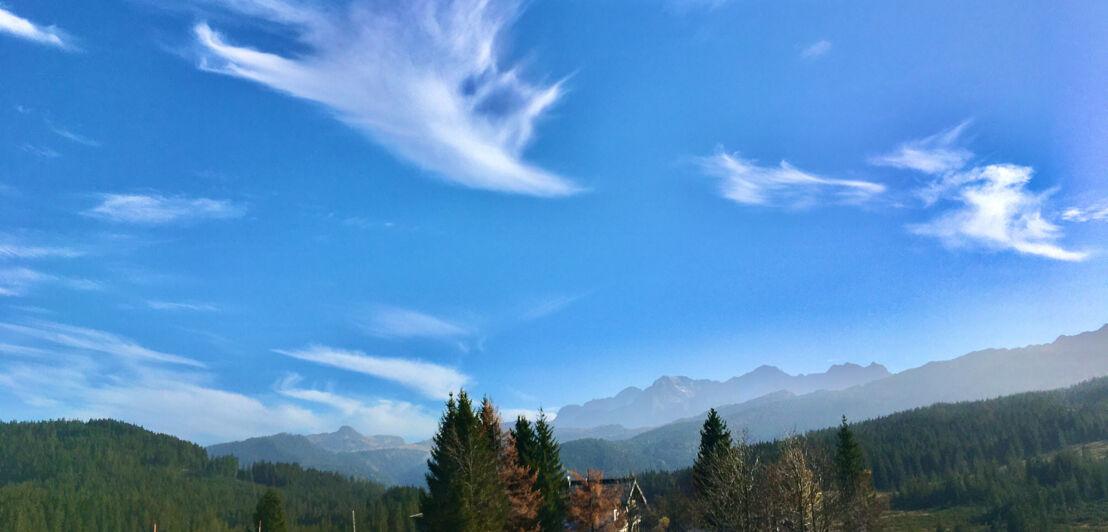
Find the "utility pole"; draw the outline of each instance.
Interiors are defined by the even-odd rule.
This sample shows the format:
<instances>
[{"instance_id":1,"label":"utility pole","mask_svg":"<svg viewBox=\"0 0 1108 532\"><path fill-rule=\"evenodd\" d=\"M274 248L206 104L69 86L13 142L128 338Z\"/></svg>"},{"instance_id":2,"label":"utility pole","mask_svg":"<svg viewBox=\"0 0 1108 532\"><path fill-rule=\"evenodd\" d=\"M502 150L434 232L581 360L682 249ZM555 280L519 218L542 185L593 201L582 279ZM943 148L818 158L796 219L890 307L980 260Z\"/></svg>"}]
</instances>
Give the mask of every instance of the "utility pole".
<instances>
[{"instance_id":1,"label":"utility pole","mask_svg":"<svg viewBox=\"0 0 1108 532\"><path fill-rule=\"evenodd\" d=\"M356 524L355 511L352 509L351 513L352 517L352 524L353 532L356 532Z\"/></svg>"}]
</instances>

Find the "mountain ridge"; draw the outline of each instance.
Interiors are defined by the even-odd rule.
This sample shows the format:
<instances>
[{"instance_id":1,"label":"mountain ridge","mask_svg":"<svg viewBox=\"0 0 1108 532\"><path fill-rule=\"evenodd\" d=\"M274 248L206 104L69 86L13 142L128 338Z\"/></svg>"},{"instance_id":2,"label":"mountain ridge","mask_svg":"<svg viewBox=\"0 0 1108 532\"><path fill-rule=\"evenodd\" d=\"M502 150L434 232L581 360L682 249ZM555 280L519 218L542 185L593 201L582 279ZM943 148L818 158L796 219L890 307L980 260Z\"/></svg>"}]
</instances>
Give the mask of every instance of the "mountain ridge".
<instances>
[{"instance_id":1,"label":"mountain ridge","mask_svg":"<svg viewBox=\"0 0 1108 532\"><path fill-rule=\"evenodd\" d=\"M580 405L566 405L559 410L553 422L556 427L564 429L585 429L609 425L619 425L629 429L656 427L682 418L700 414L714 407L739 403L779 391L787 391L798 395L824 389L837 390L866 383L892 375L883 365L872 362L867 366L850 363L832 365L826 372L791 375L772 365L762 365L747 373L722 381L707 379L694 379L684 376L661 376L645 389L632 386L625 388L614 396L590 400Z\"/></svg>"}]
</instances>

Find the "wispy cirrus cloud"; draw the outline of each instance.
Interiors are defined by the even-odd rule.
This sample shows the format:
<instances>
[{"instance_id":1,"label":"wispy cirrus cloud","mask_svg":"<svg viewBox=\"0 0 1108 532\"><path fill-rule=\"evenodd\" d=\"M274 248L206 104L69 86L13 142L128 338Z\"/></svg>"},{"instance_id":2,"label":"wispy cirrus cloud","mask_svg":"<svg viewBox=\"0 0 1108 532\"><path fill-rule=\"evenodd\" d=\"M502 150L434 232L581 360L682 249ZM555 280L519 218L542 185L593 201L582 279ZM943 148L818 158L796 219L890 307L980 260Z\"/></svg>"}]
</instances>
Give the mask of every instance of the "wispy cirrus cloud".
<instances>
[{"instance_id":1,"label":"wispy cirrus cloud","mask_svg":"<svg viewBox=\"0 0 1108 532\"><path fill-rule=\"evenodd\" d=\"M320 103L341 120L399 156L451 182L473 188L540 196L563 196L579 190L567 179L522 160L523 151L533 138L536 122L564 93L561 81L547 84L526 81L519 66L503 66L501 34L507 31L521 8L516 0L414 0L402 2L375 2L356 0L341 8L279 0L225 0L217 3L234 12L288 28L304 51L294 56L283 56L232 43L204 22L193 28L201 53L199 68L252 81L292 96Z\"/></svg>"},{"instance_id":2,"label":"wispy cirrus cloud","mask_svg":"<svg viewBox=\"0 0 1108 532\"><path fill-rule=\"evenodd\" d=\"M1061 216L1064 221L1075 222L1108 221L1108 201L1107 201L1083 207L1072 206L1062 212Z\"/></svg>"},{"instance_id":3,"label":"wispy cirrus cloud","mask_svg":"<svg viewBox=\"0 0 1108 532\"><path fill-rule=\"evenodd\" d=\"M70 129L64 128L48 122L48 125L51 131L61 137L76 143L91 147L100 147L101 143L98 141L89 137L76 133Z\"/></svg>"},{"instance_id":4,"label":"wispy cirrus cloud","mask_svg":"<svg viewBox=\"0 0 1108 532\"><path fill-rule=\"evenodd\" d=\"M339 394L333 391L302 387L300 375L292 374L283 379L276 387L276 391L285 397L327 406L335 410L341 416L342 424L372 429L370 433L379 434L396 434L409 438L421 438L433 433L437 426L437 416L421 406L409 402L377 398L371 399L356 398Z\"/></svg>"},{"instance_id":5,"label":"wispy cirrus cloud","mask_svg":"<svg viewBox=\"0 0 1108 532\"><path fill-rule=\"evenodd\" d=\"M178 196L170 197L159 195L120 194L104 194L100 204L84 212L85 215L116 223L161 224L209 219L225 219L241 217L245 212L244 207L227 200L219 200L207 198L193 198Z\"/></svg>"},{"instance_id":6,"label":"wispy cirrus cloud","mask_svg":"<svg viewBox=\"0 0 1108 532\"><path fill-rule=\"evenodd\" d=\"M387 306L377 306L366 315L358 319L360 327L366 332L372 335L384 338L428 338L449 339L470 335L471 331L463 326L439 317L409 309Z\"/></svg>"},{"instance_id":7,"label":"wispy cirrus cloud","mask_svg":"<svg viewBox=\"0 0 1108 532\"><path fill-rule=\"evenodd\" d=\"M867 181L827 178L803 171L782 160L778 166L762 166L751 160L744 159L737 154L731 154L721 151L713 156L700 158L696 161L705 173L720 179L720 192L723 197L742 204L753 205L803 207L823 202L855 203L869 199L885 191L885 185Z\"/></svg>"},{"instance_id":8,"label":"wispy cirrus cloud","mask_svg":"<svg viewBox=\"0 0 1108 532\"><path fill-rule=\"evenodd\" d=\"M148 307L155 310L176 311L214 312L217 312L221 309L216 305L211 303L199 302L177 301L170 301L150 300L146 302Z\"/></svg>"},{"instance_id":9,"label":"wispy cirrus cloud","mask_svg":"<svg viewBox=\"0 0 1108 532\"><path fill-rule=\"evenodd\" d=\"M36 320L25 324L6 323L0 322L0 329L24 339L32 339L54 347L62 347L105 354L130 360L176 364L194 367L204 367L204 364L194 359L148 349L129 339L99 330L72 326L54 322Z\"/></svg>"},{"instance_id":10,"label":"wispy cirrus cloud","mask_svg":"<svg viewBox=\"0 0 1108 532\"><path fill-rule=\"evenodd\" d=\"M48 322L34 321L23 323L0 323L0 382L0 402L9 416L32 419L63 418L113 418L139 424L154 431L169 433L206 444L280 432L325 432L347 423L369 433L399 434L411 438L426 438L435 430L436 416L415 405L401 401L349 398L327 391L296 387L296 380L286 379L273 393L257 397L222 389L213 383L218 377L183 357L156 352L110 332Z\"/></svg>"},{"instance_id":11,"label":"wispy cirrus cloud","mask_svg":"<svg viewBox=\"0 0 1108 532\"><path fill-rule=\"evenodd\" d=\"M915 234L934 237L951 247L979 246L987 249L1015 251L1019 253L1066 261L1081 261L1089 257L1089 252L1067 249L1058 244L1064 234L1047 213L1048 193L1035 193L1028 188L1034 173L1033 168L1014 164L969 165L975 154L958 143L970 121L965 121L957 126L927 137L903 143L891 153L869 159L870 164L917 171L931 176L931 180L915 191L926 207L939 208L955 205L928 222L909 225L908 229Z\"/></svg>"},{"instance_id":12,"label":"wispy cirrus cloud","mask_svg":"<svg viewBox=\"0 0 1108 532\"><path fill-rule=\"evenodd\" d=\"M24 267L13 267L9 268L0 268L0 296L22 296L31 291L33 287L43 284L53 284L76 290L93 291L104 289L104 285L98 281L87 279L74 278L54 275L30 268Z\"/></svg>"},{"instance_id":13,"label":"wispy cirrus cloud","mask_svg":"<svg viewBox=\"0 0 1108 532\"><path fill-rule=\"evenodd\" d=\"M72 258L82 256L84 253L77 249L66 247L54 247L32 246L0 243L0 259L9 258L29 259L52 258Z\"/></svg>"},{"instance_id":14,"label":"wispy cirrus cloud","mask_svg":"<svg viewBox=\"0 0 1108 532\"><path fill-rule=\"evenodd\" d=\"M927 223L913 225L908 228L916 234L936 237L949 245L958 246L973 243L996 249L1009 249L1026 254L1067 261L1081 261L1088 257L1088 252L1067 250L1056 243L1062 236L1060 227L1047 220L1043 214L1045 195L1030 193L1026 187L1034 173L1030 167L1005 164L996 164L972 169L961 174L957 190L950 197L962 205Z\"/></svg>"},{"instance_id":15,"label":"wispy cirrus cloud","mask_svg":"<svg viewBox=\"0 0 1108 532\"><path fill-rule=\"evenodd\" d=\"M273 350L277 353L302 360L393 381L419 392L428 397L439 399L446 398L452 391L456 391L470 381L469 377L456 369L422 361L394 358L370 356L358 351L345 350L322 346L312 346L299 350Z\"/></svg>"},{"instance_id":16,"label":"wispy cirrus cloud","mask_svg":"<svg viewBox=\"0 0 1108 532\"><path fill-rule=\"evenodd\" d=\"M937 175L954 171L963 168L973 156L972 152L958 144L959 138L970 124L968 120L954 127L924 138L905 142L889 153L870 157L867 161L872 165L915 170L923 173Z\"/></svg>"},{"instance_id":17,"label":"wispy cirrus cloud","mask_svg":"<svg viewBox=\"0 0 1108 532\"><path fill-rule=\"evenodd\" d=\"M825 40L820 40L804 48L801 53L802 58L811 60L819 58L830 52L833 46L832 42Z\"/></svg>"},{"instance_id":18,"label":"wispy cirrus cloud","mask_svg":"<svg viewBox=\"0 0 1108 532\"><path fill-rule=\"evenodd\" d=\"M75 51L79 50L72 37L54 26L40 26L7 10L0 6L0 34L5 34L33 42L50 46L69 51Z\"/></svg>"}]
</instances>

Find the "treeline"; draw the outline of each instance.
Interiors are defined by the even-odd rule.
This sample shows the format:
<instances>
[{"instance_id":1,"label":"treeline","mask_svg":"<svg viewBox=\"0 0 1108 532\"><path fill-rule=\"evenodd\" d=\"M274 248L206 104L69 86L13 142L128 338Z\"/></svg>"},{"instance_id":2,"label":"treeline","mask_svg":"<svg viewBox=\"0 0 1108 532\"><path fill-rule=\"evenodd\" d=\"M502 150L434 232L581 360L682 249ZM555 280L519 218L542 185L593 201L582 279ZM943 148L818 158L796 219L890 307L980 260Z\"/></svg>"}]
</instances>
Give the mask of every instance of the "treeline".
<instances>
[{"instance_id":1,"label":"treeline","mask_svg":"<svg viewBox=\"0 0 1108 532\"><path fill-rule=\"evenodd\" d=\"M880 490L896 491L908 482L939 478L952 473L969 473L991 465L1007 465L1078 444L1108 439L1108 378L1100 378L1060 390L1026 393L989 400L950 404L940 404L899 413L858 424L855 429L874 475L874 483ZM833 429L809 433L808 437L824 446L831 445L835 437Z\"/></svg>"},{"instance_id":2,"label":"treeline","mask_svg":"<svg viewBox=\"0 0 1108 532\"><path fill-rule=\"evenodd\" d=\"M875 487L887 493L891 509L939 511L955 508L968 509L940 522L946 528L970 527L997 530L1046 530L1064 524L1098 526L1108 522L1108 463L1098 454L1074 447L1108 439L1108 378L1100 378L1062 390L1026 393L990 400L929 406L851 425ZM672 472L652 472L638 475L640 483L651 496L653 522L667 516L672 530L689 528L697 521L693 468ZM799 446L817 464L838 453L843 427L817 431L783 441L758 443L743 450L743 455L760 464L777 463Z\"/></svg>"},{"instance_id":3,"label":"treeline","mask_svg":"<svg viewBox=\"0 0 1108 532\"><path fill-rule=\"evenodd\" d=\"M358 530L381 531L416 530L409 516L418 511L419 490L408 488L386 489L378 484L286 464L256 464L242 471L233 457L210 459L201 446L118 421L96 420L87 422L59 421L27 423L0 423L0 530L16 532L50 530L150 530L156 522L160 531L254 531L256 510L260 499L270 488L279 495L289 528L302 531L350 530L352 509L356 514Z\"/></svg>"}]
</instances>

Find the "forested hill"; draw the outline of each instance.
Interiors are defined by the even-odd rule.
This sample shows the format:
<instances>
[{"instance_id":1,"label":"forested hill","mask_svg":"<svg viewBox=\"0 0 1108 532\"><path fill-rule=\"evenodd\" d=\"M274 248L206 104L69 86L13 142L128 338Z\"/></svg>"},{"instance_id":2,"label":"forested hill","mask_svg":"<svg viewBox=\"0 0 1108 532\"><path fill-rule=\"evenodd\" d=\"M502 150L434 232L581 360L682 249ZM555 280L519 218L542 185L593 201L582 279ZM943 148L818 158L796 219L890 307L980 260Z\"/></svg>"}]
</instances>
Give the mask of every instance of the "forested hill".
<instances>
[{"instance_id":1,"label":"forested hill","mask_svg":"<svg viewBox=\"0 0 1108 532\"><path fill-rule=\"evenodd\" d=\"M872 470L876 488L890 493L893 510L926 510L921 514L944 519L947 526L954 524L1000 526L1015 530L1044 530L1061 523L1108 526L1108 463L1103 458L1108 439L1108 376L1060 390L1024 393L990 400L934 405L850 425L864 452L866 466ZM658 505L679 506L685 503L671 500L674 487L687 482L688 470L640 475L644 490L652 492ZM837 435L836 428L807 433L807 445L818 453L833 453ZM770 461L779 448L773 441L753 445L754 453ZM916 530L920 523L898 525ZM942 509L944 516L933 516Z\"/></svg>"},{"instance_id":2,"label":"forested hill","mask_svg":"<svg viewBox=\"0 0 1108 532\"><path fill-rule=\"evenodd\" d=\"M0 423L0 530L15 532L53 530L150 530L156 522L160 531L211 530L247 530L260 495L272 487L283 497L288 521L302 531L350 530L351 509L356 512L358 531L415 530L408 516L418 511L418 490L411 488L385 488L379 484L286 464L259 463L241 471L235 457L210 458L202 447L171 436L153 433L136 426L112 420L96 420L87 422L61 421Z\"/></svg>"}]
</instances>

